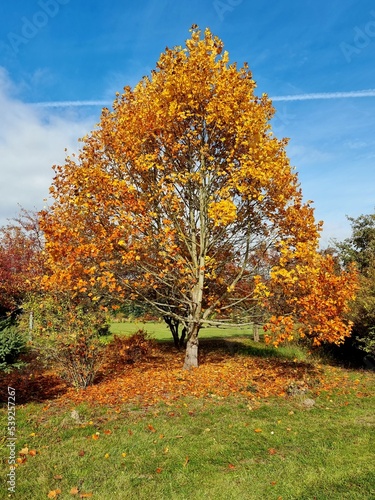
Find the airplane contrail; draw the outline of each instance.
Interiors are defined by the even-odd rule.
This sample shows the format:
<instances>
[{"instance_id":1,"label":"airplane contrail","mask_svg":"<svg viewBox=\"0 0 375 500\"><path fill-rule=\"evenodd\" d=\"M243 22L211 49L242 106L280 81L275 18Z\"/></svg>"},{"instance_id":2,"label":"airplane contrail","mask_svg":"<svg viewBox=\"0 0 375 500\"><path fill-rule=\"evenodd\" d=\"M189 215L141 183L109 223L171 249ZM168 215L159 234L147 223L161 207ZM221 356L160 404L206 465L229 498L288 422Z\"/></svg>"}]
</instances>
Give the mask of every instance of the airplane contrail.
<instances>
[{"instance_id":1,"label":"airplane contrail","mask_svg":"<svg viewBox=\"0 0 375 500\"><path fill-rule=\"evenodd\" d=\"M100 107L111 105L114 103L110 101L92 100L93 101L87 100L88 101L80 100L76 101L47 101L43 102L29 103L37 107L51 108L64 107L79 107L102 106Z\"/></svg>"},{"instance_id":2,"label":"airplane contrail","mask_svg":"<svg viewBox=\"0 0 375 500\"><path fill-rule=\"evenodd\" d=\"M314 93L301 94L281 96L275 96L271 97L271 101L303 101L307 100L330 99L350 98L369 97L375 97L375 89L369 89L367 90L340 92Z\"/></svg>"},{"instance_id":3,"label":"airplane contrail","mask_svg":"<svg viewBox=\"0 0 375 500\"><path fill-rule=\"evenodd\" d=\"M270 96L271 100L275 102L278 101L297 101L318 100L325 99L327 100L347 98L375 97L375 89L369 89L367 90L341 92L333 92L311 93L280 96ZM44 102L30 103L34 106L48 108L56 108L60 107L64 108L69 107L98 107L111 106L113 102L111 101L97 100L78 100L76 101L48 101Z\"/></svg>"}]
</instances>

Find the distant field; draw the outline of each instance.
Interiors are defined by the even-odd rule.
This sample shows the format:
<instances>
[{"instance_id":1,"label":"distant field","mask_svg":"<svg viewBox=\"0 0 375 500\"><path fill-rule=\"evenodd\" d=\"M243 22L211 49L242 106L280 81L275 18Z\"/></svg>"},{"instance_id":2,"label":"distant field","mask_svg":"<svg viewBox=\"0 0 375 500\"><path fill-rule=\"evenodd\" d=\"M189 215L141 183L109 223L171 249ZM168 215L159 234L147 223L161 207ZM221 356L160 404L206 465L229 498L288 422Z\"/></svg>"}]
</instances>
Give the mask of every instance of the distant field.
<instances>
[{"instance_id":1,"label":"distant field","mask_svg":"<svg viewBox=\"0 0 375 500\"><path fill-rule=\"evenodd\" d=\"M173 338L167 325L163 322L124 322L122 323L111 323L110 330L112 334L121 335L129 335L140 329L144 329L154 338L158 340L169 340ZM247 326L243 328L224 328L210 327L201 329L199 334L200 338L231 337L243 337L251 336L252 338L253 332L252 327Z\"/></svg>"}]
</instances>

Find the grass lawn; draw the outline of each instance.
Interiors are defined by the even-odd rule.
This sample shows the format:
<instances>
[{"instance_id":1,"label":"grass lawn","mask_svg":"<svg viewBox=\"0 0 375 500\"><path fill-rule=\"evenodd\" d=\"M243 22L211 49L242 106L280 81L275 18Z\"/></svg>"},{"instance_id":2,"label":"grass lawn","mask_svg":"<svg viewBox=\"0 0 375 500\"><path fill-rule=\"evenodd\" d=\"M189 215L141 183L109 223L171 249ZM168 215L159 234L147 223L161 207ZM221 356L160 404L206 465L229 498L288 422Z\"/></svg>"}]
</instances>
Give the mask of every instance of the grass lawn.
<instances>
[{"instance_id":1,"label":"grass lawn","mask_svg":"<svg viewBox=\"0 0 375 500\"><path fill-rule=\"evenodd\" d=\"M16 498L35 500L48 498L143 499L239 499L271 500L314 499L375 499L375 450L374 374L325 365L294 346L276 350L226 331L224 337L218 340L208 328L201 340L201 366L190 374L181 370L183 353L174 352L169 342L160 342L153 347L148 358L132 364L108 367L96 385L84 391L67 390L50 374L27 374L27 380L1 376L2 392L6 396L7 384L12 382L18 395L16 416L17 438ZM6 480L9 452L6 436L1 440L2 470L0 498L8 498ZM146 329L162 340L170 339L167 330L165 334L154 325ZM5 405L1 409L2 427L6 429L7 413Z\"/></svg>"},{"instance_id":2,"label":"grass lawn","mask_svg":"<svg viewBox=\"0 0 375 500\"><path fill-rule=\"evenodd\" d=\"M168 327L164 321L160 322L129 322L111 323L110 332L117 335L128 335L133 333L139 329L144 329L154 338L158 340L168 340L172 339L172 335ZM248 337L253 335L252 327L247 326L243 328L225 328L212 327L202 328L199 333L200 338L222 338L239 337L243 336Z\"/></svg>"}]
</instances>

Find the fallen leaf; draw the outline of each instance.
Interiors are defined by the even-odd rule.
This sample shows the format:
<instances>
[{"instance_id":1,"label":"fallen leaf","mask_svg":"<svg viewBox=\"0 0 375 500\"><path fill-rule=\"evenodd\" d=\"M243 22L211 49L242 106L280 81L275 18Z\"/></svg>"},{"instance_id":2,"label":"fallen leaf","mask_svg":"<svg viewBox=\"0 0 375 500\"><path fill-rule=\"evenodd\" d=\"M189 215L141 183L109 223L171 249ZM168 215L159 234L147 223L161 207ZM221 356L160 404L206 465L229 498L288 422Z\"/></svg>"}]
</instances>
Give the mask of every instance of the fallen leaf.
<instances>
[{"instance_id":1,"label":"fallen leaf","mask_svg":"<svg viewBox=\"0 0 375 500\"><path fill-rule=\"evenodd\" d=\"M26 447L22 448L19 452L19 455L24 456L28 454L28 451L29 453L28 447Z\"/></svg>"},{"instance_id":2,"label":"fallen leaf","mask_svg":"<svg viewBox=\"0 0 375 500\"><path fill-rule=\"evenodd\" d=\"M110 430L104 430L104 434L108 435L112 434L112 431Z\"/></svg>"},{"instance_id":3,"label":"fallen leaf","mask_svg":"<svg viewBox=\"0 0 375 500\"><path fill-rule=\"evenodd\" d=\"M150 424L148 424L148 429L152 432L156 432L156 429Z\"/></svg>"},{"instance_id":4,"label":"fallen leaf","mask_svg":"<svg viewBox=\"0 0 375 500\"><path fill-rule=\"evenodd\" d=\"M124 459L127 455L128 454L124 452L123 454L122 452L122 456Z\"/></svg>"},{"instance_id":5,"label":"fallen leaf","mask_svg":"<svg viewBox=\"0 0 375 500\"><path fill-rule=\"evenodd\" d=\"M63 479L62 475L55 475L54 478L56 480L62 480Z\"/></svg>"},{"instance_id":6,"label":"fallen leaf","mask_svg":"<svg viewBox=\"0 0 375 500\"><path fill-rule=\"evenodd\" d=\"M228 463L228 469L232 470L236 468L235 465L234 465L230 463L229 465Z\"/></svg>"},{"instance_id":7,"label":"fallen leaf","mask_svg":"<svg viewBox=\"0 0 375 500\"><path fill-rule=\"evenodd\" d=\"M28 454L31 456L36 456L37 452L37 451L33 449L31 450L30 450Z\"/></svg>"},{"instance_id":8,"label":"fallen leaf","mask_svg":"<svg viewBox=\"0 0 375 500\"><path fill-rule=\"evenodd\" d=\"M80 498L89 498L93 496L93 493L92 492L88 492L86 493L82 493L80 494Z\"/></svg>"},{"instance_id":9,"label":"fallen leaf","mask_svg":"<svg viewBox=\"0 0 375 500\"><path fill-rule=\"evenodd\" d=\"M258 428L254 429L254 432L257 433L261 433L262 431L262 429Z\"/></svg>"},{"instance_id":10,"label":"fallen leaf","mask_svg":"<svg viewBox=\"0 0 375 500\"><path fill-rule=\"evenodd\" d=\"M188 465L189 461L189 457L187 455L184 463L183 466L184 467L186 467Z\"/></svg>"},{"instance_id":11,"label":"fallen leaf","mask_svg":"<svg viewBox=\"0 0 375 500\"><path fill-rule=\"evenodd\" d=\"M271 448L268 450L270 455L273 455L277 454L277 450L273 448Z\"/></svg>"},{"instance_id":12,"label":"fallen leaf","mask_svg":"<svg viewBox=\"0 0 375 500\"><path fill-rule=\"evenodd\" d=\"M78 453L79 456L82 457L85 455L85 451L84 450L80 450Z\"/></svg>"},{"instance_id":13,"label":"fallen leaf","mask_svg":"<svg viewBox=\"0 0 375 500\"><path fill-rule=\"evenodd\" d=\"M99 435L100 435L97 431L96 433L92 435L92 439L97 440L99 439Z\"/></svg>"},{"instance_id":14,"label":"fallen leaf","mask_svg":"<svg viewBox=\"0 0 375 500\"><path fill-rule=\"evenodd\" d=\"M59 489L55 489L57 490L51 490L48 494L48 498L55 498L59 495L61 494L61 490Z\"/></svg>"},{"instance_id":15,"label":"fallen leaf","mask_svg":"<svg viewBox=\"0 0 375 500\"><path fill-rule=\"evenodd\" d=\"M161 473L163 469L161 468L157 468L156 471L156 473L160 474Z\"/></svg>"},{"instance_id":16,"label":"fallen leaf","mask_svg":"<svg viewBox=\"0 0 375 500\"><path fill-rule=\"evenodd\" d=\"M108 459L110 456L109 452L108 454L107 452L104 456L104 458Z\"/></svg>"},{"instance_id":17,"label":"fallen leaf","mask_svg":"<svg viewBox=\"0 0 375 500\"><path fill-rule=\"evenodd\" d=\"M73 495L77 495L79 493L79 489L77 487L73 487L72 489L71 487L70 494Z\"/></svg>"}]
</instances>

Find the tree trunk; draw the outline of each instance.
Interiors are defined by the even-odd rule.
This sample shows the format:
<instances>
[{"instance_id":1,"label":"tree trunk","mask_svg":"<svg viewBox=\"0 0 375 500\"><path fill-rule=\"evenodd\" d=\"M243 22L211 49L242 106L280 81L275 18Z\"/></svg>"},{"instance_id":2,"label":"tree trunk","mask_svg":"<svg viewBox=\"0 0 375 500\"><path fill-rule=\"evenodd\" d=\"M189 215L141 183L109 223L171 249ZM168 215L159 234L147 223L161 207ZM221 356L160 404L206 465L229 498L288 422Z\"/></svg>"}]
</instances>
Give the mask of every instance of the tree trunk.
<instances>
[{"instance_id":1,"label":"tree trunk","mask_svg":"<svg viewBox=\"0 0 375 500\"><path fill-rule=\"evenodd\" d=\"M253 334L254 342L259 342L260 338L259 337L259 326L258 324L254 324L253 327Z\"/></svg>"},{"instance_id":2,"label":"tree trunk","mask_svg":"<svg viewBox=\"0 0 375 500\"><path fill-rule=\"evenodd\" d=\"M186 347L186 351L184 364L183 369L188 370L194 367L198 367L198 337L199 327L197 323L194 323L190 325L188 338Z\"/></svg>"},{"instance_id":3,"label":"tree trunk","mask_svg":"<svg viewBox=\"0 0 375 500\"><path fill-rule=\"evenodd\" d=\"M163 317L169 328L172 334L174 342L175 347L178 349L180 348L180 341L178 332L179 326L179 321L169 316L166 315Z\"/></svg>"}]
</instances>

